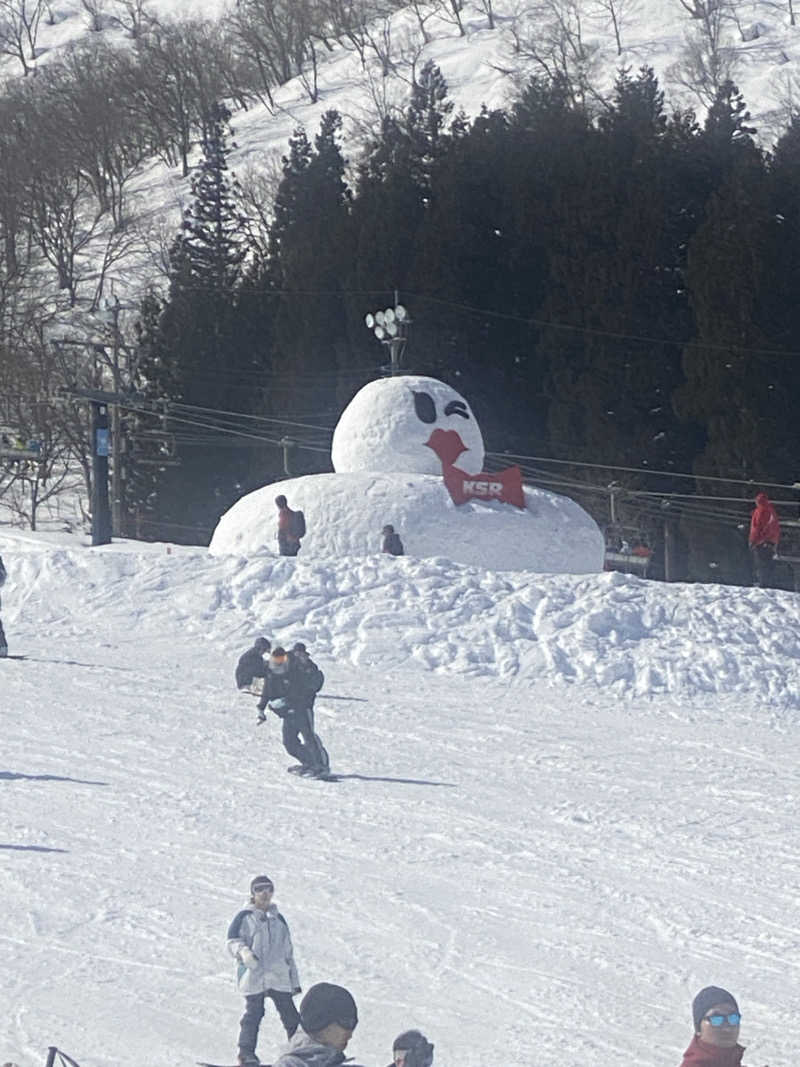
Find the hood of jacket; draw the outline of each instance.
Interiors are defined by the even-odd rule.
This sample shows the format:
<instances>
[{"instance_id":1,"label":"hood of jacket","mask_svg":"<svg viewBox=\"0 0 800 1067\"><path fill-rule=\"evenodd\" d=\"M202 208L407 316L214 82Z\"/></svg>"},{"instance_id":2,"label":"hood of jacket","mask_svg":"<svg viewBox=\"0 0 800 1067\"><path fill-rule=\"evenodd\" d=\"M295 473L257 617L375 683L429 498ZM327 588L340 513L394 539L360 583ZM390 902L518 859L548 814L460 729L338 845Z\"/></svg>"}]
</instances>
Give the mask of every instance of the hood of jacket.
<instances>
[{"instance_id":1,"label":"hood of jacket","mask_svg":"<svg viewBox=\"0 0 800 1067\"><path fill-rule=\"evenodd\" d=\"M765 492L759 492L755 498L755 505L762 508L770 505L769 498Z\"/></svg>"},{"instance_id":2,"label":"hood of jacket","mask_svg":"<svg viewBox=\"0 0 800 1067\"><path fill-rule=\"evenodd\" d=\"M331 1046L322 1044L300 1028L291 1039L279 1058L275 1063L275 1067L287 1067L291 1064L301 1063L310 1067L337 1067L345 1062L345 1057L344 1053Z\"/></svg>"},{"instance_id":3,"label":"hood of jacket","mask_svg":"<svg viewBox=\"0 0 800 1067\"><path fill-rule=\"evenodd\" d=\"M728 1048L722 1048L708 1044L702 1041L699 1036L695 1035L692 1040L684 1055L681 1067L739 1067L745 1048L738 1044Z\"/></svg>"}]
</instances>

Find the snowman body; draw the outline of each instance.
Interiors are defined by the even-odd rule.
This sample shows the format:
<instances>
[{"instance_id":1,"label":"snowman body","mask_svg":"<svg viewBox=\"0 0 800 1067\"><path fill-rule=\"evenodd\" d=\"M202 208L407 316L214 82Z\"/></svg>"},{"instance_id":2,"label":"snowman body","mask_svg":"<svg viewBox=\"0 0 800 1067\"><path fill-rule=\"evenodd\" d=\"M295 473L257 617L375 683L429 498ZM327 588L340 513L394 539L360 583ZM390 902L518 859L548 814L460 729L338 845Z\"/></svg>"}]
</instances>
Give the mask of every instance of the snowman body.
<instances>
[{"instance_id":1,"label":"snowman body","mask_svg":"<svg viewBox=\"0 0 800 1067\"><path fill-rule=\"evenodd\" d=\"M209 548L212 553L251 556L263 552L277 554L275 496L284 494L292 508L304 511L307 527L298 560L380 555L381 529L390 522L401 537L408 557L446 557L462 564L494 570L526 570L544 573L592 573L603 569L604 542L598 526L578 504L564 496L526 486L524 510L496 501L471 500L456 507L443 481L441 457L430 442L445 441L463 471L477 475L484 465L484 445L480 429L466 400L446 384L425 376L401 376L372 382L359 391L343 413L333 435L332 458L336 473L307 475L274 483L244 496L220 518Z\"/></svg>"}]
</instances>

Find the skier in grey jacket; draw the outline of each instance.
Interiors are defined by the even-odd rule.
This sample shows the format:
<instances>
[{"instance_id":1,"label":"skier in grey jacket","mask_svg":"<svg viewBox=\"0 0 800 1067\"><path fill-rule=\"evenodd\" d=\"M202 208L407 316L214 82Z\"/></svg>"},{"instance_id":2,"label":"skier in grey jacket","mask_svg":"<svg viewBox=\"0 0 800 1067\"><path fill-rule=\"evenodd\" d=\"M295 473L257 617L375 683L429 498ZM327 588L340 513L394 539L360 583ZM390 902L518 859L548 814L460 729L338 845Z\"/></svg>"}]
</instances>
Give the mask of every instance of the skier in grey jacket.
<instances>
[{"instance_id":1,"label":"skier in grey jacket","mask_svg":"<svg viewBox=\"0 0 800 1067\"><path fill-rule=\"evenodd\" d=\"M267 875L259 875L251 881L250 905L235 916L228 930L227 948L237 961L237 986L245 997L245 1012L240 1021L238 1064L255 1067L259 1062L255 1051L266 998L273 1000L289 1039L293 1036L301 1020L292 998L301 991L288 924L271 900L275 885Z\"/></svg>"},{"instance_id":2,"label":"skier in grey jacket","mask_svg":"<svg viewBox=\"0 0 800 1067\"><path fill-rule=\"evenodd\" d=\"M343 987L323 982L310 987L300 1004L300 1028L278 1059L274 1061L274 1067L337 1067L345 1061L344 1051L358 1022L356 1003L349 991ZM348 1067L353 1063L348 1059Z\"/></svg>"}]
</instances>

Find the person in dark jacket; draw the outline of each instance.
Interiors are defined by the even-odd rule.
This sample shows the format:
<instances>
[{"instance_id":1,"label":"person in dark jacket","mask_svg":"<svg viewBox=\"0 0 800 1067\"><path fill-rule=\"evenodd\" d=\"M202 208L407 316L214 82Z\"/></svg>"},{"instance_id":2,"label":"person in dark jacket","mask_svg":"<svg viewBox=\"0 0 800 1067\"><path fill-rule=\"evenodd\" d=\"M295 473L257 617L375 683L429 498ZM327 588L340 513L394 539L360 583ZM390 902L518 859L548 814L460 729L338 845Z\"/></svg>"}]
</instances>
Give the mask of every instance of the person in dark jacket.
<instances>
[{"instance_id":1,"label":"person in dark jacket","mask_svg":"<svg viewBox=\"0 0 800 1067\"><path fill-rule=\"evenodd\" d=\"M2 619L0 616L0 657L6 657L8 654L8 648L6 636L2 624ZM1 556L0 558L0 588L4 585L7 577L7 573ZM2 606L2 602L0 598L0 609Z\"/></svg>"},{"instance_id":2,"label":"person in dark jacket","mask_svg":"<svg viewBox=\"0 0 800 1067\"><path fill-rule=\"evenodd\" d=\"M381 551L386 554L390 554L396 556L400 556L404 555L404 547L401 539L399 535L391 524L386 524L382 529L382 540Z\"/></svg>"},{"instance_id":3,"label":"person in dark jacket","mask_svg":"<svg viewBox=\"0 0 800 1067\"><path fill-rule=\"evenodd\" d=\"M227 948L237 961L237 988L245 995L245 1012L241 1020L238 1047L238 1064L256 1067L259 1063L256 1051L259 1027L264 1014L265 998L271 999L278 1012L288 1038L292 1038L298 1028L300 1017L292 997L301 991L288 925L272 901L274 885L267 875L258 875L251 881L249 906L236 914L228 929Z\"/></svg>"},{"instance_id":4,"label":"person in dark jacket","mask_svg":"<svg viewBox=\"0 0 800 1067\"><path fill-rule=\"evenodd\" d=\"M278 522L277 537L280 556L296 556L301 546L300 539L296 529L296 519L297 513L291 509L288 505L286 496L281 494L275 498L275 503L278 509Z\"/></svg>"},{"instance_id":5,"label":"person in dark jacket","mask_svg":"<svg viewBox=\"0 0 800 1067\"><path fill-rule=\"evenodd\" d=\"M780 540L780 525L777 513L765 492L759 492L755 499L755 507L752 513L749 536L749 545L753 558L757 586L766 587L772 584L775 554Z\"/></svg>"},{"instance_id":6,"label":"person in dark jacket","mask_svg":"<svg viewBox=\"0 0 800 1067\"><path fill-rule=\"evenodd\" d=\"M256 678L264 678L267 671L267 666L263 655L271 649L270 641L263 637L258 637L251 648L245 651L239 658L235 672L236 684L240 690L249 687Z\"/></svg>"},{"instance_id":7,"label":"person in dark jacket","mask_svg":"<svg viewBox=\"0 0 800 1067\"><path fill-rule=\"evenodd\" d=\"M264 712L267 707L283 720L282 739L286 751L301 762L293 770L310 775L326 773L326 762L321 751L322 747L315 734L311 723L309 709L313 704L313 697L309 694L308 683L298 664L296 656L290 656L283 647L279 646L271 651L261 697L258 706L260 723L266 719Z\"/></svg>"},{"instance_id":8,"label":"person in dark jacket","mask_svg":"<svg viewBox=\"0 0 800 1067\"><path fill-rule=\"evenodd\" d=\"M345 1061L344 1051L358 1023L357 1007L352 994L344 987L322 981L311 987L302 999L300 1006L300 1027L283 1052L274 1062L274 1067L337 1067Z\"/></svg>"},{"instance_id":9,"label":"person in dark jacket","mask_svg":"<svg viewBox=\"0 0 800 1067\"><path fill-rule=\"evenodd\" d=\"M694 998L692 1008L694 1035L683 1057L681 1067L739 1067L745 1049L738 1042L741 1017L736 999L722 987L709 986L702 989Z\"/></svg>"},{"instance_id":10,"label":"person in dark jacket","mask_svg":"<svg viewBox=\"0 0 800 1067\"><path fill-rule=\"evenodd\" d=\"M431 1067L433 1060L434 1047L419 1030L408 1030L398 1035L393 1044L393 1062L388 1067Z\"/></svg>"}]
</instances>

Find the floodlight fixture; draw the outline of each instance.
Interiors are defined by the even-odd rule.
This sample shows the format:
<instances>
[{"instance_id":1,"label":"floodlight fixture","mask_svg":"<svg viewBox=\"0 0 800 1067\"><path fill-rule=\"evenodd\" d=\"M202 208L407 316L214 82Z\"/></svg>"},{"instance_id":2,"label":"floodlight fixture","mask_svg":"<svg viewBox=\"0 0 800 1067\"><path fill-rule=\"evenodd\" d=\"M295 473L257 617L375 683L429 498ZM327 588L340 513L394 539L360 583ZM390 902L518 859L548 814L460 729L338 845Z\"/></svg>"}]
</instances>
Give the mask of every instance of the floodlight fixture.
<instances>
[{"instance_id":1,"label":"floodlight fixture","mask_svg":"<svg viewBox=\"0 0 800 1067\"><path fill-rule=\"evenodd\" d=\"M394 306L365 315L365 324L368 329L372 330L377 340L389 348L390 358L389 373L393 376L398 374L400 370L400 361L407 339L407 330L411 320L405 307L399 304L396 290Z\"/></svg>"}]
</instances>

